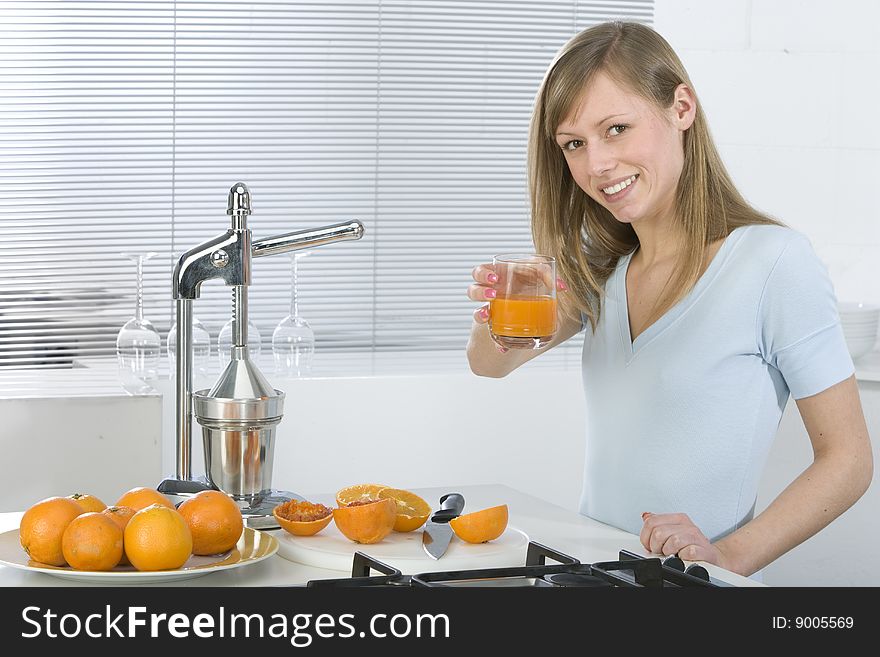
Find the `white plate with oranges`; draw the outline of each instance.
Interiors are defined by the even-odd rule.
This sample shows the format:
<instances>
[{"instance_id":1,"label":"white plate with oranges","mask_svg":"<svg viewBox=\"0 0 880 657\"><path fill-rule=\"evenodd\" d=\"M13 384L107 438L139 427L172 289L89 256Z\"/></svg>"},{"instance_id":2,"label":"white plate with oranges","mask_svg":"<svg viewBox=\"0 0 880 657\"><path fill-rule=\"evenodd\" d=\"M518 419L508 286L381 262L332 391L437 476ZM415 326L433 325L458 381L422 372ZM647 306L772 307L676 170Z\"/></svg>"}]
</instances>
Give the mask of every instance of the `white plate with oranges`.
<instances>
[{"instance_id":1,"label":"white plate with oranges","mask_svg":"<svg viewBox=\"0 0 880 657\"><path fill-rule=\"evenodd\" d=\"M76 570L68 566L53 566L30 560L20 546L18 529L0 534L0 564L11 567L51 575L70 580L107 585L117 583L127 585L141 583L157 583L188 579L259 562L275 554L279 547L278 541L272 535L245 527L241 537L233 549L225 554L206 556L191 555L181 567L173 570L151 571L138 571L132 566L117 566L107 571L90 571Z\"/></svg>"},{"instance_id":2,"label":"white plate with oranges","mask_svg":"<svg viewBox=\"0 0 880 657\"><path fill-rule=\"evenodd\" d=\"M245 527L238 507L229 497L218 491L204 491L188 499L177 507L155 489L140 487L125 492L110 508L93 496L76 494L66 497L47 498L31 506L23 515L19 529L0 534L0 564L14 568L47 574L62 578L103 584L165 582L197 577L262 561L278 552L278 541L270 535Z\"/></svg>"}]
</instances>

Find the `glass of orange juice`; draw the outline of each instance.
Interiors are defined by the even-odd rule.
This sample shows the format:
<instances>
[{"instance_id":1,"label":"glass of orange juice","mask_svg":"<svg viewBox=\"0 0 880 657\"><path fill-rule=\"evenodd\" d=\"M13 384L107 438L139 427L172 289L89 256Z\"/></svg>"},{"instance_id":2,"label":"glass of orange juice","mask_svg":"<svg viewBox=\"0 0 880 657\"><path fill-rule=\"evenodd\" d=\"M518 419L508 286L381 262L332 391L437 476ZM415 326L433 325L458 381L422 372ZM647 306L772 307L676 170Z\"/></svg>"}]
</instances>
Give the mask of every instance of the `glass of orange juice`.
<instances>
[{"instance_id":1,"label":"glass of orange juice","mask_svg":"<svg viewBox=\"0 0 880 657\"><path fill-rule=\"evenodd\" d=\"M554 257L536 254L503 254L493 257L493 267L499 281L494 285L497 295L489 304L489 329L492 339L498 344L506 348L525 349L538 349L549 343L557 329L556 268Z\"/></svg>"}]
</instances>

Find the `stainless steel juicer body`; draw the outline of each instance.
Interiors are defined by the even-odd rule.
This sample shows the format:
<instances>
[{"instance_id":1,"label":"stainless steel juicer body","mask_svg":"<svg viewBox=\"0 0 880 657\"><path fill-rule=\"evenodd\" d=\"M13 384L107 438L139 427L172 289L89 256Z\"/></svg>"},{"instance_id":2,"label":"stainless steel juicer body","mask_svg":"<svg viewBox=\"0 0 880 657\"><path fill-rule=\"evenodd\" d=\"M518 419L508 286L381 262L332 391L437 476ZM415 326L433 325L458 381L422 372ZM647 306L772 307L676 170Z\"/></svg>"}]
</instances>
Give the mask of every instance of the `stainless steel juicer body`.
<instances>
[{"instance_id":1,"label":"stainless steel juicer body","mask_svg":"<svg viewBox=\"0 0 880 657\"><path fill-rule=\"evenodd\" d=\"M215 488L230 494L239 504L244 515L255 520L271 518L271 510L275 505L297 495L271 489L275 429L283 414L284 393L274 388L249 358L247 344L248 306L248 287L251 282L252 258L311 248L343 240L361 239L365 230L358 220L290 233L252 242L246 216L251 215L251 196L246 184L238 182L229 191L227 213L231 218L231 227L223 234L193 248L181 256L174 270L173 289L177 313L176 401L176 477L163 480L158 489L171 497L185 497L204 489ZM233 344L230 361L211 390L192 391L192 301L199 296L201 283L218 277L233 288ZM203 430L206 478L193 479L191 457L193 410Z\"/></svg>"}]
</instances>

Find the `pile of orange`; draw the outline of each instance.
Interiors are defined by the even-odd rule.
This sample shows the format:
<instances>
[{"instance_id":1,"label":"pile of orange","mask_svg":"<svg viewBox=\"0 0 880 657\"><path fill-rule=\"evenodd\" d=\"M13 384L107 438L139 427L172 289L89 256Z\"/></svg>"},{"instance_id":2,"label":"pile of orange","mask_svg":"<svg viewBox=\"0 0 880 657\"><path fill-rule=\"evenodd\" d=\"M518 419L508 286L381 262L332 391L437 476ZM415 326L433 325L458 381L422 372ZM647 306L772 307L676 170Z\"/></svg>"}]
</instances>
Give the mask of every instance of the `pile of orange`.
<instances>
[{"instance_id":1,"label":"pile of orange","mask_svg":"<svg viewBox=\"0 0 880 657\"><path fill-rule=\"evenodd\" d=\"M280 526L287 531L298 536L310 536L318 533L333 520L341 533L354 542L368 544L380 542L392 532L411 532L421 527L430 516L432 509L424 499L410 491L374 483L363 483L342 488L335 494L336 508L330 509L324 505L301 501L291 501L276 507L273 513ZM471 543L481 543L494 540L503 534L508 524L508 509L506 505L500 505L460 516L450 521L450 527L461 540Z\"/></svg>"},{"instance_id":2,"label":"pile of orange","mask_svg":"<svg viewBox=\"0 0 880 657\"><path fill-rule=\"evenodd\" d=\"M425 500L410 491L373 483L364 483L341 488L335 495L336 507L332 509L321 504L295 500L279 505L272 512L281 527L292 534L299 536L309 536L317 534L333 520L341 533L354 542L368 544L379 542L389 535L392 531L405 532L413 531L423 525L431 513L431 508Z\"/></svg>"},{"instance_id":3,"label":"pile of orange","mask_svg":"<svg viewBox=\"0 0 880 657\"><path fill-rule=\"evenodd\" d=\"M203 491L186 500L177 508L162 494L153 488L137 487L122 494L114 505L108 507L95 496L77 493L67 497L51 497L34 504L23 515L19 531L21 546L33 561L55 566L69 566L75 570L105 571L129 564L141 571L179 569L193 555L221 554L234 548L243 532L244 523L238 506L225 494L218 491Z\"/></svg>"}]
</instances>

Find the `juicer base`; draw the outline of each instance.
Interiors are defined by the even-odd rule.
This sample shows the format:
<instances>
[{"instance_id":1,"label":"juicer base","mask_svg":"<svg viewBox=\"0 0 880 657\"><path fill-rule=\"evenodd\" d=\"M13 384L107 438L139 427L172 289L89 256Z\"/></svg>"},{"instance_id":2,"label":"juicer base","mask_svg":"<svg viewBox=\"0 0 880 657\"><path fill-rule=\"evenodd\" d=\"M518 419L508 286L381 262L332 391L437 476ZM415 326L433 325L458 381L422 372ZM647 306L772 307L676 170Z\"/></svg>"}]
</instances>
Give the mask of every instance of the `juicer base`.
<instances>
[{"instance_id":1,"label":"juicer base","mask_svg":"<svg viewBox=\"0 0 880 657\"><path fill-rule=\"evenodd\" d=\"M293 499L303 501L303 497L293 492L273 489L266 495L261 495L253 498L241 500L233 498L239 506L247 526L253 529L260 530L276 529L280 527L274 517L272 511L276 506Z\"/></svg>"}]
</instances>

